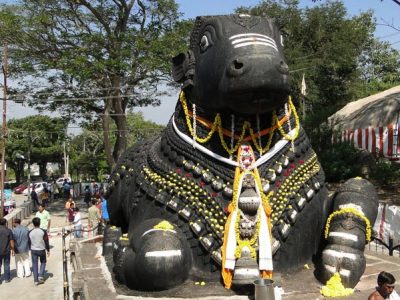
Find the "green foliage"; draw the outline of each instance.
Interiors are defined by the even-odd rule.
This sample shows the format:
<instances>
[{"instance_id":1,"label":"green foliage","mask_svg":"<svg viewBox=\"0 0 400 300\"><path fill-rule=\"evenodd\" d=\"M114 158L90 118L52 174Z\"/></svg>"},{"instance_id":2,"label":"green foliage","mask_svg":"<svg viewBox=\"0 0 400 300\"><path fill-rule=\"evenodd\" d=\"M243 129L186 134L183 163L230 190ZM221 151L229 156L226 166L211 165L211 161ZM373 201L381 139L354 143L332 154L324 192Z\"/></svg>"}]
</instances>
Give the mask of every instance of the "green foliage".
<instances>
[{"instance_id":1,"label":"green foliage","mask_svg":"<svg viewBox=\"0 0 400 300\"><path fill-rule=\"evenodd\" d=\"M61 163L63 154L62 142L65 138L65 133L67 125L66 121L60 118L52 118L48 116L38 115L17 119L10 119L7 124L8 130L8 136L6 148L6 160L8 165L15 171L18 182L23 172L23 161L17 158L18 154L23 155L27 161L29 154L31 163L37 163L40 167L41 177L45 178L46 166L48 162Z\"/></svg>"},{"instance_id":2,"label":"green foliage","mask_svg":"<svg viewBox=\"0 0 400 300\"><path fill-rule=\"evenodd\" d=\"M360 151L350 144L348 143L337 143L339 144L334 144L324 151L320 153L319 158L322 166L323 166L326 176L327 182L336 182L358 176L361 176L361 165L356 161L359 161L360 155Z\"/></svg>"},{"instance_id":3,"label":"green foliage","mask_svg":"<svg viewBox=\"0 0 400 300\"><path fill-rule=\"evenodd\" d=\"M349 102L394 86L400 84L400 58L399 53L387 44L377 41L373 35L376 25L372 12L368 11L349 17L346 9L341 1L329 1L301 9L298 0L267 0L252 8L240 8L238 12L245 12L257 15L267 15L273 17L281 27L284 34L285 55L292 75L292 96L305 104L304 114L302 115L304 127L310 135L314 147L322 148L329 144L321 143L321 124L325 123L328 117ZM306 98L300 95L300 85L304 73L308 90Z\"/></svg>"},{"instance_id":4,"label":"green foliage","mask_svg":"<svg viewBox=\"0 0 400 300\"><path fill-rule=\"evenodd\" d=\"M113 122L121 133L126 132L126 119L125 112L132 107L158 104L161 96L166 93L158 89L159 83L170 83L170 59L178 53L186 49L191 22L177 20L180 15L174 0L111 1L65 0L23 0L17 5L2 5L0 12L0 39L9 41L10 49L10 74L20 83L14 92L24 92L31 105L42 110L57 111L67 118L84 121L102 120L105 132ZM108 163L112 166L127 145L126 135L120 134L111 145L107 135L103 136ZM42 80L33 81L25 75L31 75ZM64 98L74 99L70 101L57 101Z\"/></svg>"},{"instance_id":5,"label":"green foliage","mask_svg":"<svg viewBox=\"0 0 400 300\"><path fill-rule=\"evenodd\" d=\"M71 169L75 171L79 177L100 179L103 174L109 173L112 166L108 165L105 154L101 128L100 124L95 122L85 127L82 133L72 139L70 144L69 151L71 159ZM157 124L153 122L144 120L142 113L131 113L127 115L127 131L123 133L126 135L129 147L130 146L143 139L159 134L165 127ZM118 135L122 133L117 130L115 126L111 126L109 134L111 141L114 141Z\"/></svg>"},{"instance_id":6,"label":"green foliage","mask_svg":"<svg viewBox=\"0 0 400 300\"><path fill-rule=\"evenodd\" d=\"M388 160L384 158L380 158L377 163L375 168L371 174L371 178L375 180L381 184L390 184L398 182L398 181L400 177L400 167L398 163L399 162L393 162Z\"/></svg>"}]
</instances>

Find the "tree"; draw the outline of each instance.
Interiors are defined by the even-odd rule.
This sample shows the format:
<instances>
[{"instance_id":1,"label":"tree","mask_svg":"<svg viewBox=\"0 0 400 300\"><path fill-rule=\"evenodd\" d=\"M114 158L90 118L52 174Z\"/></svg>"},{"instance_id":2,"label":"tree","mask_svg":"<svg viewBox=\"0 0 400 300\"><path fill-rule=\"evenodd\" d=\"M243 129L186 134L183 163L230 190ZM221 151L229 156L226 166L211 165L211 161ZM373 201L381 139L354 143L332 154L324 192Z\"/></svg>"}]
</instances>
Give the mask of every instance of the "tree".
<instances>
[{"instance_id":1,"label":"tree","mask_svg":"<svg viewBox=\"0 0 400 300\"><path fill-rule=\"evenodd\" d=\"M39 165L40 177L46 178L46 167L48 162L58 163L62 162L63 153L62 142L64 141L67 127L66 121L60 118L53 118L46 116L36 115L18 119L10 119L7 124L8 128L8 134L6 150L6 157L7 165L11 167L15 172L16 176L16 181L19 182L23 174L23 160L17 156L24 156L25 161L29 159L31 163L36 163Z\"/></svg>"},{"instance_id":2,"label":"tree","mask_svg":"<svg viewBox=\"0 0 400 300\"><path fill-rule=\"evenodd\" d=\"M390 84L394 85L399 84L399 67L393 62L400 57L374 38L375 23L371 10L349 18L343 3L339 1L322 3L311 8L299 8L299 0L286 0L278 1L268 0L252 8L239 8L239 12L261 15L265 14L275 18L284 33L285 47L285 52L292 77L292 94L295 99L302 99L300 93L300 83L304 72L306 77L307 87L307 96L304 100L307 107L304 125L311 138L314 148L319 152L330 145L331 136L327 135L329 131L324 129L321 125L327 122L327 118L347 103L365 95L364 88L365 79L361 75L366 69L363 60L370 60L371 64L377 54L380 60L390 62L390 69L375 67L375 71L379 71L379 76L392 74ZM379 88L388 88L385 84ZM373 91L377 92L376 86ZM397 73L397 77L392 75ZM372 75L371 71L367 72Z\"/></svg>"},{"instance_id":3,"label":"tree","mask_svg":"<svg viewBox=\"0 0 400 300\"><path fill-rule=\"evenodd\" d=\"M107 172L107 166L105 157L104 146L101 133L102 131L99 122L95 122L90 125L87 123L82 133L72 139L70 145L71 169L75 170L78 177L82 176L87 179L94 178L97 180L101 178L101 175ZM129 113L127 116L127 131L123 133L117 130L116 126L111 126L109 135L112 142L116 139L118 135L122 134L126 135L128 147L139 141L151 137L161 132L164 128L164 126L156 124L153 122L144 120L142 113Z\"/></svg>"},{"instance_id":4,"label":"tree","mask_svg":"<svg viewBox=\"0 0 400 300\"><path fill-rule=\"evenodd\" d=\"M186 48L190 23L178 21L179 14L174 0L105 0L99 1L77 0L23 0L17 5L3 5L0 14L0 39L9 41L10 49L10 73L19 80L18 92L23 93L32 105L42 110L57 111L70 119L80 118L82 122L100 117L102 121L103 140L108 163L112 166L126 147L127 141L125 134L117 135L113 144L110 140L110 127L113 122L119 132L126 132L126 112L129 107L159 104L159 97L166 92L159 89L159 83L170 81L170 58ZM32 80L32 76L41 80Z\"/></svg>"},{"instance_id":5,"label":"tree","mask_svg":"<svg viewBox=\"0 0 400 300\"><path fill-rule=\"evenodd\" d=\"M362 81L363 85L360 89L360 96L365 97L371 95L399 84L400 80L400 54L398 50L392 48L388 42L380 42L376 40L373 40L362 53L359 58L359 63Z\"/></svg>"}]
</instances>

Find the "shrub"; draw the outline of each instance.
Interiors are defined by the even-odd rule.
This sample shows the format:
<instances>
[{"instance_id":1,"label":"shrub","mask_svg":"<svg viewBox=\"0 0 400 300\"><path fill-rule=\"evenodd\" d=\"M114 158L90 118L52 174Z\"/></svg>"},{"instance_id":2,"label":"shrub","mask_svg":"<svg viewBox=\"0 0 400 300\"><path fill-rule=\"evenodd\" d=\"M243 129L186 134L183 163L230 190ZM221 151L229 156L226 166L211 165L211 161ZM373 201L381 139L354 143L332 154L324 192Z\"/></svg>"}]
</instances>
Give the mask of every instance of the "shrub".
<instances>
[{"instance_id":1,"label":"shrub","mask_svg":"<svg viewBox=\"0 0 400 300\"><path fill-rule=\"evenodd\" d=\"M400 177L400 170L399 163L390 161L385 158L380 158L377 162L375 170L371 173L371 178L382 184L390 184L396 182Z\"/></svg>"},{"instance_id":2,"label":"shrub","mask_svg":"<svg viewBox=\"0 0 400 300\"><path fill-rule=\"evenodd\" d=\"M360 150L356 148L349 143L344 142L342 143L332 144L331 146L322 150L319 154L319 158L322 166L323 166L326 176L327 182L336 182L358 176L361 176L361 164L358 162L361 155Z\"/></svg>"}]
</instances>

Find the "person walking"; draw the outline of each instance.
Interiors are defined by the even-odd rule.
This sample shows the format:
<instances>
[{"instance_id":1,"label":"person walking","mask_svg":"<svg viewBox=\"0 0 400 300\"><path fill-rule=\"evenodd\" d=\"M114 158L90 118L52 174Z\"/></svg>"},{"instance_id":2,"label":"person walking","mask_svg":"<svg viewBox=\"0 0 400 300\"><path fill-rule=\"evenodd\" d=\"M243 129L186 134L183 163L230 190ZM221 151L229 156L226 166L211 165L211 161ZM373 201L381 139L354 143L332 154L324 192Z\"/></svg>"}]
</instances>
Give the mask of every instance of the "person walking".
<instances>
[{"instance_id":1,"label":"person walking","mask_svg":"<svg viewBox=\"0 0 400 300\"><path fill-rule=\"evenodd\" d=\"M33 188L30 194L31 198L34 208L35 212L36 211L38 210L38 206L40 205L38 196L35 190Z\"/></svg>"},{"instance_id":2,"label":"person walking","mask_svg":"<svg viewBox=\"0 0 400 300\"><path fill-rule=\"evenodd\" d=\"M48 207L49 199L49 192L46 186L43 190L43 191L40 197L41 198L41 202L44 207Z\"/></svg>"},{"instance_id":3,"label":"person walking","mask_svg":"<svg viewBox=\"0 0 400 300\"><path fill-rule=\"evenodd\" d=\"M49 212L47 211L43 205L39 205L39 210L36 214L35 217L38 217L40 220L40 228L48 232L50 232L51 220L51 216Z\"/></svg>"},{"instance_id":4,"label":"person walking","mask_svg":"<svg viewBox=\"0 0 400 300\"><path fill-rule=\"evenodd\" d=\"M64 193L64 197L65 199L69 199L71 196L71 185L66 178L65 180L64 178L63 189Z\"/></svg>"},{"instance_id":5,"label":"person walking","mask_svg":"<svg viewBox=\"0 0 400 300\"><path fill-rule=\"evenodd\" d=\"M50 203L53 199L54 200L53 186L51 181L47 183L46 187L48 191L48 200Z\"/></svg>"},{"instance_id":6,"label":"person walking","mask_svg":"<svg viewBox=\"0 0 400 300\"><path fill-rule=\"evenodd\" d=\"M87 186L85 186L84 195L84 202L86 203L87 207L89 207L91 200L91 195L92 197L91 193L90 188L87 184Z\"/></svg>"},{"instance_id":7,"label":"person walking","mask_svg":"<svg viewBox=\"0 0 400 300\"><path fill-rule=\"evenodd\" d=\"M14 228L13 230L15 253L15 260L17 273L17 277L20 278L27 277L31 276L31 272L29 260L29 236L28 238L29 231L27 227L21 225L21 219L15 218L13 224Z\"/></svg>"},{"instance_id":8,"label":"person walking","mask_svg":"<svg viewBox=\"0 0 400 300\"><path fill-rule=\"evenodd\" d=\"M68 210L67 208L67 218L69 225L73 224L75 215L75 205L76 204L72 203L69 206Z\"/></svg>"},{"instance_id":9,"label":"person walking","mask_svg":"<svg viewBox=\"0 0 400 300\"><path fill-rule=\"evenodd\" d=\"M34 280L34 284L37 285L44 283L44 274L47 260L46 255L47 251L47 257L51 256L50 255L50 248L49 243L48 236L47 232L40 227L41 223L41 219L35 216L32 221L34 228L30 230L28 235L32 261L32 268ZM39 259L40 261L40 269L39 266Z\"/></svg>"},{"instance_id":10,"label":"person walking","mask_svg":"<svg viewBox=\"0 0 400 300\"><path fill-rule=\"evenodd\" d=\"M76 207L75 210L73 222L74 226L74 234L75 238L82 238L82 220L80 212L78 207Z\"/></svg>"},{"instance_id":11,"label":"person walking","mask_svg":"<svg viewBox=\"0 0 400 300\"><path fill-rule=\"evenodd\" d=\"M101 195L101 212L102 220L105 226L109 224L109 215L107 207L107 200L103 197L105 196Z\"/></svg>"},{"instance_id":12,"label":"person walking","mask_svg":"<svg viewBox=\"0 0 400 300\"><path fill-rule=\"evenodd\" d=\"M59 192L59 188L55 180L52 182L53 192L53 199L51 200L54 200L60 198Z\"/></svg>"},{"instance_id":13,"label":"person walking","mask_svg":"<svg viewBox=\"0 0 400 300\"><path fill-rule=\"evenodd\" d=\"M10 267L10 260L11 252L14 256L14 240L13 235L11 230L7 228L7 221L5 218L1 218L0 221L0 285L1 283L1 268L3 263L4 265L4 282L6 283L10 282L11 278Z\"/></svg>"},{"instance_id":14,"label":"person walking","mask_svg":"<svg viewBox=\"0 0 400 300\"><path fill-rule=\"evenodd\" d=\"M101 214L100 211L96 205L97 202L94 198L91 202L91 204L92 204L88 210L88 217L89 229L92 230L93 236L95 235L95 229L99 224L101 218Z\"/></svg>"}]
</instances>

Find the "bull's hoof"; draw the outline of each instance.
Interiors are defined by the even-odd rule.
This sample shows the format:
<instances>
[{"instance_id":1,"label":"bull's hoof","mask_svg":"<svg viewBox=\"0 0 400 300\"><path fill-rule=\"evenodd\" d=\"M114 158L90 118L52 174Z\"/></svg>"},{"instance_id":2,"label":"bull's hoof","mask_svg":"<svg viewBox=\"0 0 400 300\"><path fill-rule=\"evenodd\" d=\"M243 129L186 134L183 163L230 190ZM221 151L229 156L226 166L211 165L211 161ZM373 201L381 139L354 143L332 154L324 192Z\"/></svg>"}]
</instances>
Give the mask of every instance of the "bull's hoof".
<instances>
[{"instance_id":1,"label":"bull's hoof","mask_svg":"<svg viewBox=\"0 0 400 300\"><path fill-rule=\"evenodd\" d=\"M350 247L335 245L329 245L322 251L322 262L316 275L319 280L324 283L330 279L337 271L341 278L343 285L347 288L353 288L358 282L364 272L366 265L366 261L363 252Z\"/></svg>"},{"instance_id":2,"label":"bull's hoof","mask_svg":"<svg viewBox=\"0 0 400 300\"><path fill-rule=\"evenodd\" d=\"M153 225L149 226L152 223L145 223L138 237L135 233L132 237L134 239L133 248L125 247L123 260L121 264L122 277L127 285L132 288L140 290L162 290L169 289L180 284L188 278L191 265L191 258L189 246L184 236L177 227L160 229L154 228Z\"/></svg>"}]
</instances>

